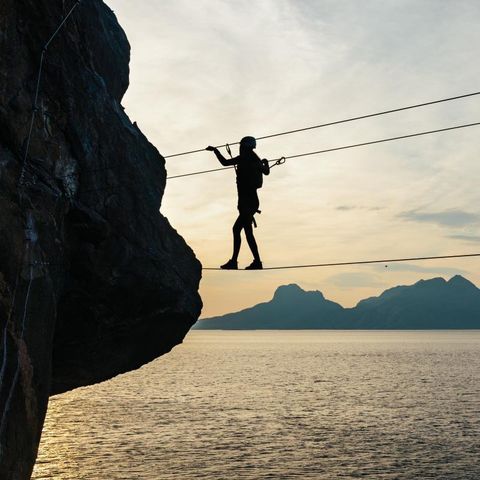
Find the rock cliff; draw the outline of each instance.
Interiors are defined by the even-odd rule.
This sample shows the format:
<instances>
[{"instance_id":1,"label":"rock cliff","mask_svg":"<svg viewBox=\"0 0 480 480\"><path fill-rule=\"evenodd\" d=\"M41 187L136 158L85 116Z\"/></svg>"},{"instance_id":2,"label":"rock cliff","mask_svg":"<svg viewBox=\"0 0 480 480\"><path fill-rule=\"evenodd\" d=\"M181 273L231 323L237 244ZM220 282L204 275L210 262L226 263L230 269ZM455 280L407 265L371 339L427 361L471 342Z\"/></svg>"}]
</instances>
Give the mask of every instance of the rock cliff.
<instances>
[{"instance_id":1,"label":"rock cliff","mask_svg":"<svg viewBox=\"0 0 480 480\"><path fill-rule=\"evenodd\" d=\"M129 82L129 44L112 11L100 0L1 0L0 5L0 357L0 479L5 480L29 479L34 464L49 395L97 382L135 368L163 354L180 342L201 313L201 302L198 291L202 267L186 243L159 212L166 181L165 161L123 111L121 101ZM78 5L45 51L37 107L28 144L40 60L44 46L73 6Z\"/></svg>"}]
</instances>

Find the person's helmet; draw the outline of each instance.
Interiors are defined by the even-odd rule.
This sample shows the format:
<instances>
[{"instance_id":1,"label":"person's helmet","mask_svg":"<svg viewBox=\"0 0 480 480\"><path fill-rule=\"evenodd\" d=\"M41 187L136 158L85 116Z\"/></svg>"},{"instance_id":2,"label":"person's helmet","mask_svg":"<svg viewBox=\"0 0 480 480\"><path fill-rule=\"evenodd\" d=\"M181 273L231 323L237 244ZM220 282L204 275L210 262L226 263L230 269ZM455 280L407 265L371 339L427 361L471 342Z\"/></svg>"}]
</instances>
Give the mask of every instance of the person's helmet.
<instances>
[{"instance_id":1,"label":"person's helmet","mask_svg":"<svg viewBox=\"0 0 480 480\"><path fill-rule=\"evenodd\" d=\"M244 145L243 146L248 148L255 149L257 145L256 143L256 139L254 137L250 136L247 136L241 139L240 145Z\"/></svg>"}]
</instances>

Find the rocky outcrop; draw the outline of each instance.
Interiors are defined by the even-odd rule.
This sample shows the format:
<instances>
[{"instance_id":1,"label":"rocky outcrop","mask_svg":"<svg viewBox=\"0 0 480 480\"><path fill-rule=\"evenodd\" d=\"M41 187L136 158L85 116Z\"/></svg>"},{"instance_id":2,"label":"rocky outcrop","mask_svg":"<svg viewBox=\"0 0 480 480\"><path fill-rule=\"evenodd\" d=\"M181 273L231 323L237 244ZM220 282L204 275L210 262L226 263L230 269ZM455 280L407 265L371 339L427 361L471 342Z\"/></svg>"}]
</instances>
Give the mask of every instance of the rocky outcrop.
<instances>
[{"instance_id":1,"label":"rocky outcrop","mask_svg":"<svg viewBox=\"0 0 480 480\"><path fill-rule=\"evenodd\" d=\"M197 292L202 268L195 255L159 211L166 180L165 161L125 113L120 103L129 83L129 44L112 11L100 0L82 0L46 52L30 146L26 147L39 63L43 45L75 2L63 0L3 0L0 4L0 318L2 340L0 348L1 373L0 396L0 479L29 479L33 467L49 395L96 382L136 368L166 352L181 341L200 314L201 301ZM28 149L23 178L22 174L23 154Z\"/></svg>"}]
</instances>

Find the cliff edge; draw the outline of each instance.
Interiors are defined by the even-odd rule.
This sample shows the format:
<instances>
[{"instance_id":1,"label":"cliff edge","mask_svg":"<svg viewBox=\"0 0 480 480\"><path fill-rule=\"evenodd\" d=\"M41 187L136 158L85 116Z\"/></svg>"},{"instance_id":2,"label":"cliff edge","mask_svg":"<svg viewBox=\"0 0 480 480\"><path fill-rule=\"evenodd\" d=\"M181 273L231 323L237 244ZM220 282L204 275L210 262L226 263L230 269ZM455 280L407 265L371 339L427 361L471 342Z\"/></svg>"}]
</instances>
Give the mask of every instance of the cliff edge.
<instances>
[{"instance_id":1,"label":"cliff edge","mask_svg":"<svg viewBox=\"0 0 480 480\"><path fill-rule=\"evenodd\" d=\"M179 344L202 311L198 289L202 267L187 244L159 212L166 181L165 161L123 111L121 101L129 82L129 42L111 10L100 0L67 1L63 0L5 0L0 3L0 322L1 333L0 356L0 478L7 480L31 478L49 395L98 382L139 367ZM45 51L35 117L31 124L40 58L45 44L74 5L75 10Z\"/></svg>"}]
</instances>

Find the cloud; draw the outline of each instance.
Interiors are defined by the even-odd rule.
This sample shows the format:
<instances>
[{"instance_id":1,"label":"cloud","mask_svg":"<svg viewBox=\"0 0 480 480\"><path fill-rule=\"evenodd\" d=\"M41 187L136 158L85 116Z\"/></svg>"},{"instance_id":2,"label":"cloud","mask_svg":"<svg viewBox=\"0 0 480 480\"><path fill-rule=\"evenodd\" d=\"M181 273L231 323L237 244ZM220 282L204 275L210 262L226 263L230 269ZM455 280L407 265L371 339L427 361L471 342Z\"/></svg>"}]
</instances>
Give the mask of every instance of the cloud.
<instances>
[{"instance_id":1,"label":"cloud","mask_svg":"<svg viewBox=\"0 0 480 480\"><path fill-rule=\"evenodd\" d=\"M341 272L343 273L336 274L327 278L326 282L334 285L340 288L347 288L370 287L380 287L385 285L377 279L377 275L369 273L361 272Z\"/></svg>"},{"instance_id":2,"label":"cloud","mask_svg":"<svg viewBox=\"0 0 480 480\"><path fill-rule=\"evenodd\" d=\"M476 235L463 235L459 234L457 235L450 235L446 238L456 239L454 240L459 240L471 243L480 243L480 236Z\"/></svg>"},{"instance_id":3,"label":"cloud","mask_svg":"<svg viewBox=\"0 0 480 480\"><path fill-rule=\"evenodd\" d=\"M342 211L362 210L373 211L379 211L384 209L384 207L376 206L371 206L351 205L340 205L334 208L337 209L335 210Z\"/></svg>"},{"instance_id":4,"label":"cloud","mask_svg":"<svg viewBox=\"0 0 480 480\"><path fill-rule=\"evenodd\" d=\"M443 267L427 267L419 265L406 263L395 263L393 264L388 264L388 268L383 267L383 269L392 272L407 272L426 273L430 273L444 275L448 275L467 274L468 272L464 270L459 268ZM381 267L375 267L379 269Z\"/></svg>"},{"instance_id":5,"label":"cloud","mask_svg":"<svg viewBox=\"0 0 480 480\"><path fill-rule=\"evenodd\" d=\"M455 227L460 227L480 223L480 215L462 210L455 209L436 212L431 212L427 213L414 210L403 212L398 215L398 217L408 221L412 221L422 223L431 223L442 226Z\"/></svg>"}]
</instances>

